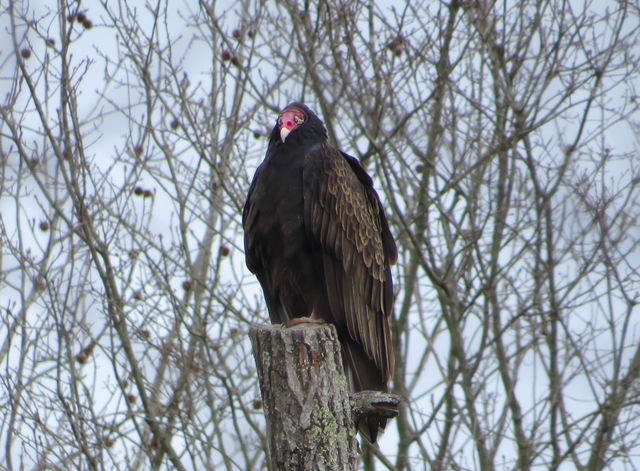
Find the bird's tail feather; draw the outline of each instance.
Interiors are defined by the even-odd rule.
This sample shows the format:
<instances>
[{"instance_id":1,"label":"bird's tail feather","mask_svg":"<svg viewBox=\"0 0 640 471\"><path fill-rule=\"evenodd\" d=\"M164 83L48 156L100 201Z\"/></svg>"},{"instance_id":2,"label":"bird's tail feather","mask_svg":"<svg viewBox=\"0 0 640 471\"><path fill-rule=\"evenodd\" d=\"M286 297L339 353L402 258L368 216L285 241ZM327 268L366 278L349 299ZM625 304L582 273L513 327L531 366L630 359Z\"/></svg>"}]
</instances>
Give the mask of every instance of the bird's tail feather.
<instances>
[{"instance_id":1,"label":"bird's tail feather","mask_svg":"<svg viewBox=\"0 0 640 471\"><path fill-rule=\"evenodd\" d=\"M351 341L342 342L342 353L345 372L351 393L368 390L388 392L387 384L382 380L378 369L372 360L367 357L361 346ZM357 425L360 432L373 445L376 441L378 433L384 430L387 420L385 417L375 416L368 416L360 419Z\"/></svg>"}]
</instances>

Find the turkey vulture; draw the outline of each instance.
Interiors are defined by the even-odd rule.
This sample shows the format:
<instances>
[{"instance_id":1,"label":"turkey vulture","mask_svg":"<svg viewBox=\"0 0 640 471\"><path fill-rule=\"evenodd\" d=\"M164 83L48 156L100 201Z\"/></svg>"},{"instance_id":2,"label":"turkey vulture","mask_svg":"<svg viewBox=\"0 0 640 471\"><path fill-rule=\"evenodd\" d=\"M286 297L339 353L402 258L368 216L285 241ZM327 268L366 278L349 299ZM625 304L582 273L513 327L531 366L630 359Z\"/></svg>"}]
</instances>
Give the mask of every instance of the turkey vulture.
<instances>
[{"instance_id":1,"label":"turkey vulture","mask_svg":"<svg viewBox=\"0 0 640 471\"><path fill-rule=\"evenodd\" d=\"M353 391L369 390L388 391L388 382L393 373L394 361L388 319L392 311L393 290L390 266L397 261L397 250L380 200L372 185L372 180L356 159L330 146L327 141L327 132L322 121L306 106L300 103L292 103L281 112L270 136L265 158L255 173L243 212L244 241L247 267L257 276L263 290L271 321L275 323L285 323L297 317L309 317L335 324L341 345L343 362ZM386 418L369 416L358 424L360 431L373 444L379 429L385 428Z\"/></svg>"}]
</instances>

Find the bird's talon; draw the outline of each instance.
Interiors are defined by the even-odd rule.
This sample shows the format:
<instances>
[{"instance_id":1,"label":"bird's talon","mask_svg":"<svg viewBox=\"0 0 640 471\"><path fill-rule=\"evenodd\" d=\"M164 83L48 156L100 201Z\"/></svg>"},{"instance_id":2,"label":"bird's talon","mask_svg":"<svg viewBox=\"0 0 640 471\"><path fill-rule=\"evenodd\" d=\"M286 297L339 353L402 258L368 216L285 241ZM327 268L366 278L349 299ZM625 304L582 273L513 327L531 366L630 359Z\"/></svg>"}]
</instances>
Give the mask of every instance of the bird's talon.
<instances>
[{"instance_id":1,"label":"bird's talon","mask_svg":"<svg viewBox=\"0 0 640 471\"><path fill-rule=\"evenodd\" d=\"M316 319L309 317L297 317L299 318L294 318L286 322L284 325L285 328L289 328L293 327L297 325L308 323L315 324L321 324L326 323L321 319Z\"/></svg>"}]
</instances>

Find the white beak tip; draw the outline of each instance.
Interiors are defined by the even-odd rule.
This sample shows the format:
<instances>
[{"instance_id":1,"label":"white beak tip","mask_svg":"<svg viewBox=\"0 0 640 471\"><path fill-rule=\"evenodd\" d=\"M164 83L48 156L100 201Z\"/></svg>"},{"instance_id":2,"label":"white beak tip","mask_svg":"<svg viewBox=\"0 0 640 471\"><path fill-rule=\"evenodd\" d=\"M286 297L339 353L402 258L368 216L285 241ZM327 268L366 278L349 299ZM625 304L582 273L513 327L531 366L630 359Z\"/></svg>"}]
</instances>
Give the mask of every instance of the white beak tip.
<instances>
[{"instance_id":1,"label":"white beak tip","mask_svg":"<svg viewBox=\"0 0 640 471\"><path fill-rule=\"evenodd\" d=\"M290 130L284 127L280 129L280 134L282 142L284 143L286 139L290 132Z\"/></svg>"}]
</instances>

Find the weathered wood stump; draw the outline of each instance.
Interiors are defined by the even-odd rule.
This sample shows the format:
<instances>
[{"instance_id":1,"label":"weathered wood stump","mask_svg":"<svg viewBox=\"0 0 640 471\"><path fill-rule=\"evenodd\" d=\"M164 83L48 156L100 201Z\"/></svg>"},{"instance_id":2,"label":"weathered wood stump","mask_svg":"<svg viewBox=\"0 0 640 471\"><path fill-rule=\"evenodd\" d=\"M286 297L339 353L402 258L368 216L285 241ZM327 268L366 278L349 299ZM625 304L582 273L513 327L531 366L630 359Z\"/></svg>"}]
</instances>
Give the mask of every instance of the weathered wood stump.
<instances>
[{"instance_id":1,"label":"weathered wood stump","mask_svg":"<svg viewBox=\"0 0 640 471\"><path fill-rule=\"evenodd\" d=\"M351 471L356 469L358 458L358 448L351 410L351 405L336 332L333 325L307 323L284 329L281 325L255 325L250 329L250 333L264 407L267 429L267 436L271 469L281 471L308 470L332 470Z\"/></svg>"}]
</instances>

